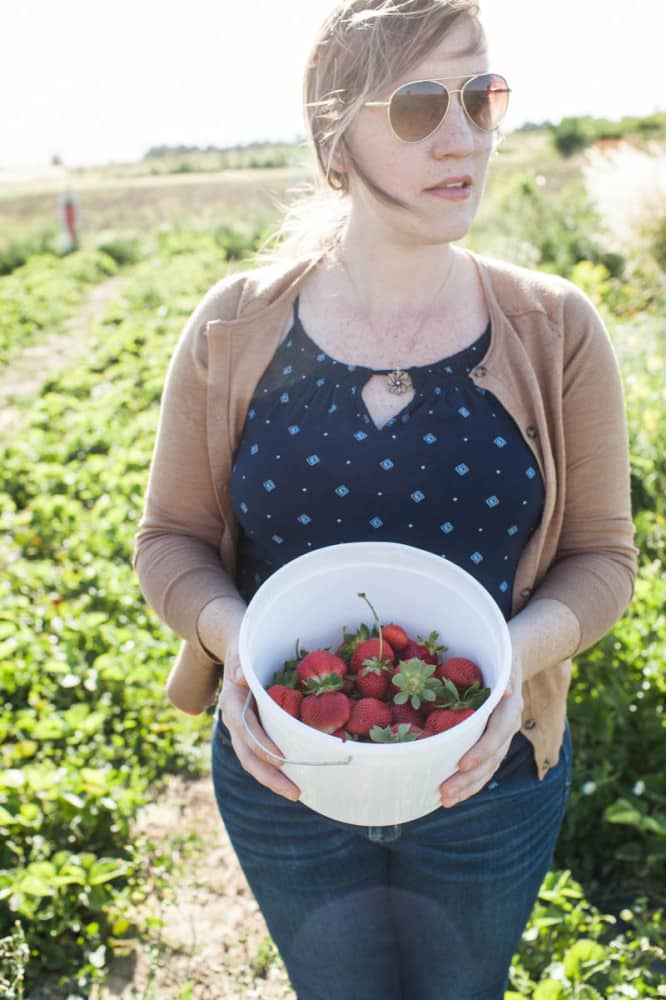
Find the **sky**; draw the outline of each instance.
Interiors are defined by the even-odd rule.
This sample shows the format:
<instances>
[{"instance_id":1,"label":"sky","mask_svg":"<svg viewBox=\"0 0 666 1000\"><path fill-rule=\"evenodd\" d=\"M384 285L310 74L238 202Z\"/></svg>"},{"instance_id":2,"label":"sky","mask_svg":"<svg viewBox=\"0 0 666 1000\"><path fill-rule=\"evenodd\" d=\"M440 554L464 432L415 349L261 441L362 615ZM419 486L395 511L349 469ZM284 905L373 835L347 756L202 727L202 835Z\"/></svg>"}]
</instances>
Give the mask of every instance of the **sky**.
<instances>
[{"instance_id":1,"label":"sky","mask_svg":"<svg viewBox=\"0 0 666 1000\"><path fill-rule=\"evenodd\" d=\"M334 5L331 0L117 0L5 0L0 5L0 94L3 107L0 132L0 169L47 166L55 154L69 167L139 160L152 145L226 146L258 140L294 140L302 137L301 80L308 48L321 22ZM663 0L635 0L631 5L614 0L481 0L482 17L490 43L491 67L508 78L512 88L511 107L504 126L507 131L527 121L557 121L572 114L614 118L666 110L666 77L663 72L666 5Z\"/></svg>"}]
</instances>

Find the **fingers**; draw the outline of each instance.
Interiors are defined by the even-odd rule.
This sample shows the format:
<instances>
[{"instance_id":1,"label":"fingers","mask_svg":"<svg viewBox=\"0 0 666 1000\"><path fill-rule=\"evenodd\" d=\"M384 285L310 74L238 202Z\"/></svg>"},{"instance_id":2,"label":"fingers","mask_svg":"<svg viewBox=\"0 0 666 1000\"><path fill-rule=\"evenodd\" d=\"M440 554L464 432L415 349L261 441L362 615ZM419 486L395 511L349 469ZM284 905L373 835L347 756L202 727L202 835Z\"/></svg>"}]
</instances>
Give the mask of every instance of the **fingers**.
<instances>
[{"instance_id":1,"label":"fingers","mask_svg":"<svg viewBox=\"0 0 666 1000\"><path fill-rule=\"evenodd\" d=\"M234 750L242 767L258 781L277 794L295 802L300 796L300 790L280 769L281 763L270 757L270 753L282 757L282 752L264 731L255 712L253 707L249 707L245 715L247 726L258 743L255 743L247 733L243 724L242 714L247 696L247 685L243 677L242 681L224 685L219 701L219 706L223 721L229 730Z\"/></svg>"},{"instance_id":2,"label":"fingers","mask_svg":"<svg viewBox=\"0 0 666 1000\"><path fill-rule=\"evenodd\" d=\"M522 696L515 692L502 700L491 714L484 734L460 760L458 765L459 771L440 785L442 804L446 807L450 807L476 794L492 777L507 754L514 735L520 729L522 708Z\"/></svg>"}]
</instances>

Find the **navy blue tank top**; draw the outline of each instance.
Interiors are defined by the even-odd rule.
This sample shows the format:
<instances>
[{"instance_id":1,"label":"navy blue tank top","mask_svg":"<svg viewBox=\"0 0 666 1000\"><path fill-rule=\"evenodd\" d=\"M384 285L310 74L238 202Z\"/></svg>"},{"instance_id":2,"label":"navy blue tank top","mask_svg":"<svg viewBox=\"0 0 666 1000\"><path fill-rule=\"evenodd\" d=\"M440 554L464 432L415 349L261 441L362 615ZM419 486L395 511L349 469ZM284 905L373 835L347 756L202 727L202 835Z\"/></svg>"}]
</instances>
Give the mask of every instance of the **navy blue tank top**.
<instances>
[{"instance_id":1,"label":"navy blue tank top","mask_svg":"<svg viewBox=\"0 0 666 1000\"><path fill-rule=\"evenodd\" d=\"M261 583L283 564L312 549L341 542L385 540L413 545L441 555L466 569L490 592L507 620L510 616L513 579L518 559L541 517L544 497L543 483L536 460L512 418L491 393L475 385L468 375L488 351L491 326L469 347L432 365L409 368L415 397L379 430L370 416L360 393L375 370L334 360L309 337L299 318L297 301L293 326L278 348L255 390L232 471L232 501L240 526L237 580L239 591L248 602Z\"/></svg>"}]
</instances>

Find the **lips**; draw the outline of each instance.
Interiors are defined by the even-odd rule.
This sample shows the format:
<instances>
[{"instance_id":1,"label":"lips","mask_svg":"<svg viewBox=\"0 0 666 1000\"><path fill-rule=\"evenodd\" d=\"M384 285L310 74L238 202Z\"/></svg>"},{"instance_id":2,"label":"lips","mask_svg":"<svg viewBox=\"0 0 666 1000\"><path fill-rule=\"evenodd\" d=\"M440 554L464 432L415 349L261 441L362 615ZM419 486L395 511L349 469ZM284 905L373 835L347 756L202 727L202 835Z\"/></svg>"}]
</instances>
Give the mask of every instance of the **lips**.
<instances>
[{"instance_id":1,"label":"lips","mask_svg":"<svg viewBox=\"0 0 666 1000\"><path fill-rule=\"evenodd\" d=\"M468 175L454 176L448 177L426 189L426 190L436 192L434 191L463 190L472 186L472 178Z\"/></svg>"}]
</instances>

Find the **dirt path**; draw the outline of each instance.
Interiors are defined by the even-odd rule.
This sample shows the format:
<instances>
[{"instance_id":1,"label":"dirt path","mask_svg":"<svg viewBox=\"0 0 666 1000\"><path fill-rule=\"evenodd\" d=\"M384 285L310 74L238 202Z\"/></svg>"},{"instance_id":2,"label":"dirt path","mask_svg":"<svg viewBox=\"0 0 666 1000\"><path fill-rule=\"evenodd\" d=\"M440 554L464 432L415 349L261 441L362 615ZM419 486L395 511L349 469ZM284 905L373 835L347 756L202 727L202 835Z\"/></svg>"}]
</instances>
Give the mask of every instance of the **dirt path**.
<instances>
[{"instance_id":1,"label":"dirt path","mask_svg":"<svg viewBox=\"0 0 666 1000\"><path fill-rule=\"evenodd\" d=\"M167 891L154 892L138 914L139 926L156 917L161 922L146 940L132 942L128 956L114 960L107 984L92 995L91 1000L289 1000L295 1000L284 967L270 940L264 920L250 892L218 814L209 776L191 782L173 776L158 799L141 812L134 832L164 846L165 840L181 873Z\"/></svg>"},{"instance_id":2,"label":"dirt path","mask_svg":"<svg viewBox=\"0 0 666 1000\"><path fill-rule=\"evenodd\" d=\"M34 395L51 375L79 358L84 352L91 326L99 319L107 302L119 294L124 279L121 275L117 275L94 287L90 295L78 312L65 323L61 332L48 335L36 343L28 347L9 362L7 369L0 374L0 434L6 434L19 423L24 409L20 402Z\"/></svg>"}]
</instances>

